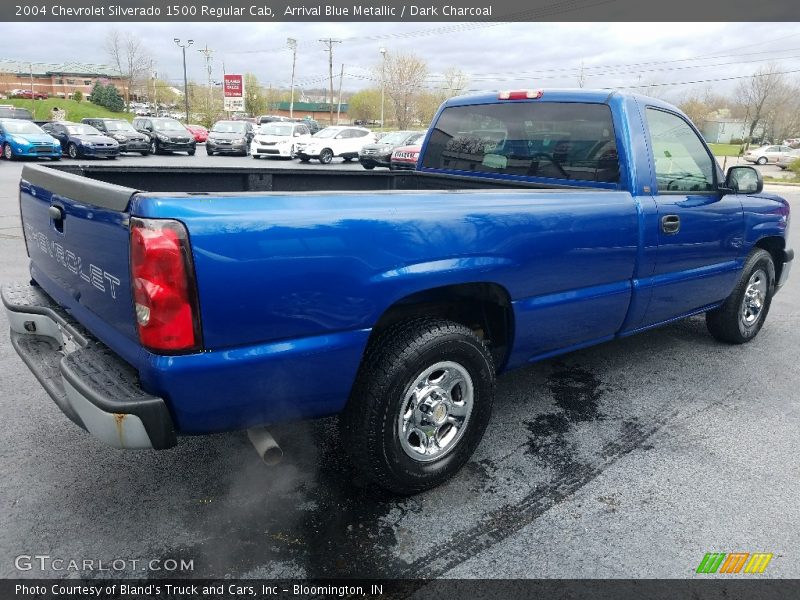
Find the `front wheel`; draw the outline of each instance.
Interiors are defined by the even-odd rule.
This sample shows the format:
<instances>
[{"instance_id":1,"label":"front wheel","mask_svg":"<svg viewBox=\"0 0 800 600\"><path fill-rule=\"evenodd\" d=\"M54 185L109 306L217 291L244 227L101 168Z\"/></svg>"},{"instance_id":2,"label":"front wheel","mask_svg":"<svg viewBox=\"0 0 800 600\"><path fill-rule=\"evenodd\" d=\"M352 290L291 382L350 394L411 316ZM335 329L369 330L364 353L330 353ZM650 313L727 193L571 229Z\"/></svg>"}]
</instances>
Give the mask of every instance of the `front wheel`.
<instances>
[{"instance_id":1,"label":"front wheel","mask_svg":"<svg viewBox=\"0 0 800 600\"><path fill-rule=\"evenodd\" d=\"M332 150L326 148L321 151L319 157L319 162L323 164L327 164L331 163L332 159L333 159L334 155Z\"/></svg>"},{"instance_id":2,"label":"front wheel","mask_svg":"<svg viewBox=\"0 0 800 600\"><path fill-rule=\"evenodd\" d=\"M468 460L478 445L490 419L495 387L495 374L493 360L486 346L465 326L446 320L427 318L418 318L396 324L370 343L361 366L349 401L341 420L346 447L354 467L365 480L393 493L408 495L435 487L453 476Z\"/></svg>"},{"instance_id":3,"label":"front wheel","mask_svg":"<svg viewBox=\"0 0 800 600\"><path fill-rule=\"evenodd\" d=\"M156 155L159 153L159 149L157 141L154 138L150 143L150 153L154 155Z\"/></svg>"},{"instance_id":4,"label":"front wheel","mask_svg":"<svg viewBox=\"0 0 800 600\"><path fill-rule=\"evenodd\" d=\"M775 285L775 267L771 255L763 249L756 249L751 252L746 261L740 278L732 293L721 306L706 313L706 322L709 332L718 340L733 344L743 344L753 339L759 332L767 316L770 307Z\"/></svg>"},{"instance_id":5,"label":"front wheel","mask_svg":"<svg viewBox=\"0 0 800 600\"><path fill-rule=\"evenodd\" d=\"M79 154L77 147L74 143L70 143L67 149L67 153L70 158L74 159L78 158Z\"/></svg>"},{"instance_id":6,"label":"front wheel","mask_svg":"<svg viewBox=\"0 0 800 600\"><path fill-rule=\"evenodd\" d=\"M8 142L3 145L3 157L7 160L14 160L15 157L11 146Z\"/></svg>"},{"instance_id":7,"label":"front wheel","mask_svg":"<svg viewBox=\"0 0 800 600\"><path fill-rule=\"evenodd\" d=\"M194 156L196 152L196 149L190 149L192 150L188 150L187 153L188 156Z\"/></svg>"}]
</instances>

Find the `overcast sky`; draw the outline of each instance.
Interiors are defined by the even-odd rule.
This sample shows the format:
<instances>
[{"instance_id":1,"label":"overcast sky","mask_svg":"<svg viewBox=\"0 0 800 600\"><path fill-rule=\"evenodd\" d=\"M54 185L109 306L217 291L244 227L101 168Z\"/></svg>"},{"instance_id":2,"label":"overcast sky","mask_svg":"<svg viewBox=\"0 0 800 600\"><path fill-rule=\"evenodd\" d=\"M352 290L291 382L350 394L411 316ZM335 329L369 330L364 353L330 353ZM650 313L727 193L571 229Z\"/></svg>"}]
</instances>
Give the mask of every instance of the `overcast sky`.
<instances>
[{"instance_id":1,"label":"overcast sky","mask_svg":"<svg viewBox=\"0 0 800 600\"><path fill-rule=\"evenodd\" d=\"M456 66L470 76L469 89L544 87L576 87L582 62L586 88L625 87L747 76L771 60L781 63L784 71L800 71L800 29L796 23L755 23L751 24L701 23L656 24L636 23L468 23L464 24L408 23L132 23L115 26L121 31L129 31L142 38L155 60L157 71L179 85L182 81L181 55L172 38L193 39L195 44L186 52L189 79L206 81L205 60L197 50L206 45L214 51L214 77L221 80L223 65L228 73L254 72L262 84L288 88L291 72L291 52L286 49L286 37L298 39L296 86L305 89L327 87L327 55L318 39L332 37L343 41L334 47L334 71L345 65L344 90L355 90L380 83L370 80L381 59L380 47L390 52L415 52L427 61L430 73L428 84L435 88L446 68ZM4 24L2 58L53 62L70 61L108 63L102 44L113 23ZM693 87L701 89L708 86L724 92L734 89L736 80L657 88L664 97L675 99Z\"/></svg>"}]
</instances>

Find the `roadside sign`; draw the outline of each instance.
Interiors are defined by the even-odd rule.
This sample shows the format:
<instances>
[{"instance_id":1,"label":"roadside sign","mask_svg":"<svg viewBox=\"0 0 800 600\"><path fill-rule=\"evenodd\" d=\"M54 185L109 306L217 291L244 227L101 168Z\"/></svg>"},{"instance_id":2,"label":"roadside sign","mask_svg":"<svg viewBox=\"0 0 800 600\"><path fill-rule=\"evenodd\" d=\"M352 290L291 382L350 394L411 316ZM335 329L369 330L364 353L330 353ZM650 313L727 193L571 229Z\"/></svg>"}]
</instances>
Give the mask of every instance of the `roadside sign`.
<instances>
[{"instance_id":1,"label":"roadside sign","mask_svg":"<svg viewBox=\"0 0 800 600\"><path fill-rule=\"evenodd\" d=\"M244 111L244 83L242 75L228 74L224 74L224 111Z\"/></svg>"}]
</instances>

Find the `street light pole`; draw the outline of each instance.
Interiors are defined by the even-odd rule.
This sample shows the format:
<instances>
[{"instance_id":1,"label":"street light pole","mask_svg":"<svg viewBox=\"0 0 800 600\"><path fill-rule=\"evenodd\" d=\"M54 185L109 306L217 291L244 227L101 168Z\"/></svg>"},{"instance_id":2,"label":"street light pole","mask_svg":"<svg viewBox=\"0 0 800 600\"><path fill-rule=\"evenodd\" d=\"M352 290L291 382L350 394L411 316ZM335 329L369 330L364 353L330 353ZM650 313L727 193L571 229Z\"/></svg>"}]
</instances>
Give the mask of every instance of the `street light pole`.
<instances>
[{"instance_id":1,"label":"street light pole","mask_svg":"<svg viewBox=\"0 0 800 600\"><path fill-rule=\"evenodd\" d=\"M382 55L382 62L381 85L381 128L384 128L384 112L385 84L385 75L386 55L387 51L385 47L381 47L380 52Z\"/></svg>"},{"instance_id":2,"label":"street light pole","mask_svg":"<svg viewBox=\"0 0 800 600\"><path fill-rule=\"evenodd\" d=\"M186 66L186 48L193 44L193 40L188 38L186 44L182 44L180 38L173 38L176 45L182 49L183 57L184 86L185 111L186 123L189 124L189 111L188 88L188 84Z\"/></svg>"},{"instance_id":3,"label":"street light pole","mask_svg":"<svg viewBox=\"0 0 800 600\"><path fill-rule=\"evenodd\" d=\"M297 40L293 38L287 38L287 46L291 49L293 53L292 68L290 91L290 118L293 118L294 90L295 69L296 63L297 44Z\"/></svg>"}]
</instances>

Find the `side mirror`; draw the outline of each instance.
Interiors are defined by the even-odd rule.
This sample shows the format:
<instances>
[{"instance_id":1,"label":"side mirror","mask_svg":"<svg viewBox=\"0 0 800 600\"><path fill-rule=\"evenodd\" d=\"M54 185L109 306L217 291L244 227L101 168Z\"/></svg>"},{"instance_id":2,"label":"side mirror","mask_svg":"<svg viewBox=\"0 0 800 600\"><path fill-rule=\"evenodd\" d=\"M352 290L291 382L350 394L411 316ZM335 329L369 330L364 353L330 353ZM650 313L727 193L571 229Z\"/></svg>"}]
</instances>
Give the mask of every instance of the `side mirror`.
<instances>
[{"instance_id":1,"label":"side mirror","mask_svg":"<svg viewBox=\"0 0 800 600\"><path fill-rule=\"evenodd\" d=\"M763 189L763 178L760 172L756 168L749 166L734 166L729 168L726 176L725 185L725 191L729 193L740 194L759 194Z\"/></svg>"}]
</instances>

